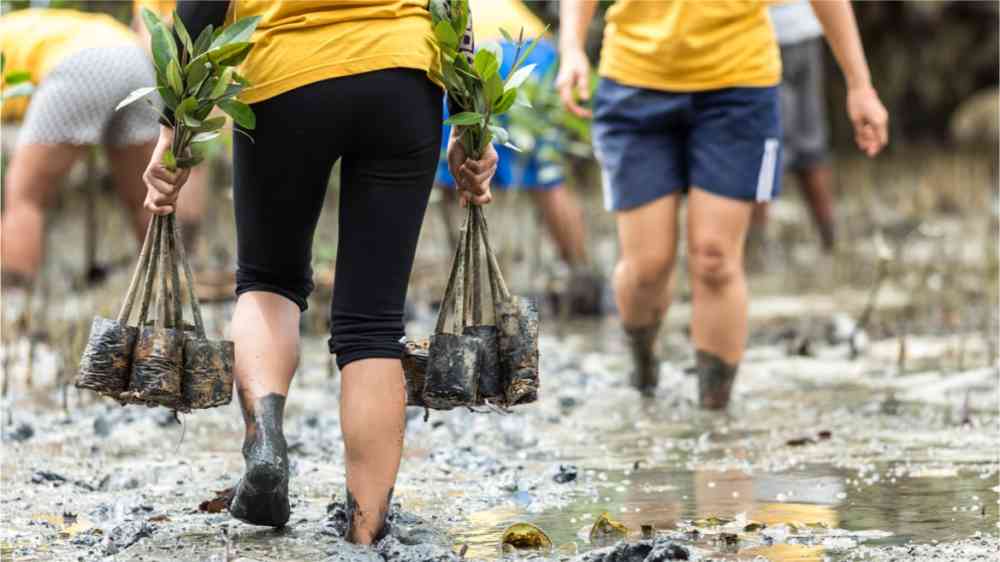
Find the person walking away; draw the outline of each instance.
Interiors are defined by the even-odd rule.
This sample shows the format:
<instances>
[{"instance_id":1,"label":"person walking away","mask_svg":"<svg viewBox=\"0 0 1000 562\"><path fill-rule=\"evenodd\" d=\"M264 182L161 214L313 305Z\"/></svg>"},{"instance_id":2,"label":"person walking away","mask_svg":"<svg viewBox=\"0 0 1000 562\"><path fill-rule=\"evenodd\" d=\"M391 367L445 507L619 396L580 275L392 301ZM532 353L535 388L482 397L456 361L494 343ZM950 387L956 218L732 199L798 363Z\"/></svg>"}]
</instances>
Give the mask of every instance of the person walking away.
<instances>
[{"instance_id":1,"label":"person walking away","mask_svg":"<svg viewBox=\"0 0 1000 562\"><path fill-rule=\"evenodd\" d=\"M646 395L654 394L659 372L654 344L670 300L671 276L675 262L681 195L687 193L687 250L693 305L691 333L695 349L699 402L704 409L725 409L747 340L747 289L743 266L743 247L755 202L769 201L780 191L780 134L778 87L782 69L777 45L764 2L720 1L705 2L620 0L608 9L599 72L601 79L594 101L593 145L602 169L606 207L616 215L621 252L614 276L616 298L635 364L630 383ZM887 113L874 90L851 7L846 0L814 1L813 7L848 84L847 113L854 126L857 146L869 156L875 156L887 142ZM589 99L589 62L582 46L596 3L583 0L565 0L561 5L561 68L556 82L565 105L580 116L591 115L581 104Z\"/></svg>"},{"instance_id":2,"label":"person walking away","mask_svg":"<svg viewBox=\"0 0 1000 562\"><path fill-rule=\"evenodd\" d=\"M142 240L149 215L142 209L144 193L141 176L156 141L155 112L145 104L136 104L116 113L115 106L133 90L156 83L153 68L135 34L109 16L69 10L27 9L0 15L0 50L5 56L8 69L29 71L36 88L30 100L13 100L3 104L3 119L23 121L5 177L3 211L0 223L3 280L6 287L32 284L44 260L44 234L47 209L72 167L95 146L102 146L107 156L115 190L130 218L132 230L138 240Z\"/></svg>"},{"instance_id":3,"label":"person walking away","mask_svg":"<svg viewBox=\"0 0 1000 562\"><path fill-rule=\"evenodd\" d=\"M570 273L565 296L569 301L573 312L588 314L599 313L603 286L603 281L593 268L586 248L587 231L582 208L575 193L566 184L566 171L563 164L544 160L540 155L547 150L562 150L557 146L546 146L542 139L531 152L518 152L504 146L496 146L499 156L498 170L492 185L502 190L523 189L531 194L533 203L540 211L545 225ZM515 43L505 40L500 30L508 31L515 39L522 30L525 38L540 38L534 50L524 61L524 65L536 64L531 79L540 80L559 62L556 47L546 32L546 25L525 6L521 0L470 0L470 6L476 16L473 23L476 41L497 43L504 53L500 73L505 79L515 61L517 48ZM437 184L446 188L454 188L454 183L443 161L439 166ZM448 139L450 127L444 126L444 138Z\"/></svg>"},{"instance_id":4,"label":"person walking away","mask_svg":"<svg viewBox=\"0 0 1000 562\"><path fill-rule=\"evenodd\" d=\"M294 0L180 1L177 13L193 37L206 28L253 16L262 17L251 39L255 46L238 70L251 84L240 96L255 112L256 128L234 136L234 205L237 241L237 298L230 332L235 345L235 378L245 424L243 448L245 471L228 506L231 515L250 524L281 527L289 520L287 447L283 431L284 409L299 358L299 320L312 288L311 247L333 165L340 159L339 239L331 311L330 346L341 372L340 416L345 449L348 520L347 540L368 545L386 533L385 520L400 462L404 435L406 394L402 366L403 309L417 241L438 162L442 114L442 87L428 77L440 72L427 0L395 0L304 2ZM490 202L489 182L496 165L496 151L488 150L482 160L469 160L454 135L447 151L462 199L469 205ZM147 208L160 215L172 212L188 173L167 171L160 163L174 132L165 125L146 171ZM471 54L472 33L463 43Z\"/></svg>"},{"instance_id":5,"label":"person walking away","mask_svg":"<svg viewBox=\"0 0 1000 562\"><path fill-rule=\"evenodd\" d=\"M835 230L834 199L832 191L832 171L829 159L829 139L825 98L822 29L807 0L794 0L772 5L769 10L780 48L782 64L782 80L780 89L781 111L783 130L783 157L784 169L793 173L810 211L819 235L823 251L830 254L835 246ZM755 211L752 231L762 232L767 222L767 203L761 203Z\"/></svg>"},{"instance_id":6,"label":"person walking away","mask_svg":"<svg viewBox=\"0 0 1000 562\"><path fill-rule=\"evenodd\" d=\"M177 206L176 215L180 224L185 246L192 253L196 252L198 239L205 213L205 203L211 178L211 168L208 164L191 169L189 177ZM141 10L144 6L156 13L166 24L170 25L176 6L176 0L133 0L132 28L140 37L143 45L150 46L149 33L142 21ZM202 150L208 148L203 146Z\"/></svg>"}]
</instances>

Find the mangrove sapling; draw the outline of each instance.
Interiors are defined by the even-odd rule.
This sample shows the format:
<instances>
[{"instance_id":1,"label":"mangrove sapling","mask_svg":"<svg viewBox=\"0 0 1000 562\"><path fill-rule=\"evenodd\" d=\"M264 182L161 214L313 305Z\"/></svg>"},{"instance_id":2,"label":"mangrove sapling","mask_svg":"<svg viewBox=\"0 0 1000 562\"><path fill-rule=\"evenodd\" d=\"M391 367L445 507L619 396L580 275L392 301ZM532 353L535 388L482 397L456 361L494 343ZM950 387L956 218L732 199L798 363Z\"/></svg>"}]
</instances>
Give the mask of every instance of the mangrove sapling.
<instances>
[{"instance_id":1,"label":"mangrove sapling","mask_svg":"<svg viewBox=\"0 0 1000 562\"><path fill-rule=\"evenodd\" d=\"M159 95L167 111L159 115L174 129L173 144L164 154L162 163L167 169L190 168L201 162L203 158L191 147L217 138L225 122L225 117L210 115L216 107L228 115L243 129L251 130L255 128L255 117L250 107L235 98L250 84L235 68L245 60L254 45L249 41L259 21L259 16L243 18L224 28L215 31L210 24L193 41L176 11L173 16L173 25L171 29L151 10L143 8L142 17L150 36L157 81L156 85L135 90L119 103L116 109L121 109L141 99L156 108L148 96L155 92ZM233 130L246 134L238 128Z\"/></svg>"},{"instance_id":2,"label":"mangrove sapling","mask_svg":"<svg viewBox=\"0 0 1000 562\"><path fill-rule=\"evenodd\" d=\"M495 399L499 405L523 404L537 400L538 378L538 315L535 303L510 295L489 242L484 213L480 207L472 205L462 236L466 239L459 242L437 328L428 353L424 399L428 406L443 408ZM453 126L468 157L479 160L492 141L518 151L505 128L494 123L495 118L505 114L517 103L528 104L520 89L534 70L534 64L523 65L537 44L537 38L525 47L523 28L517 41L514 62L507 78L500 77L502 50L496 45L487 45L467 59L462 40L469 22L468 0L431 0L431 10L441 69L434 77L445 85L454 110L459 109L444 122ZM481 317L481 277L484 272L489 277L493 308L493 325L486 324ZM453 309L458 327L453 333L444 332L449 303ZM481 374L489 378L489 368L496 363L497 385L488 384L480 388ZM480 251L485 253L485 271L481 270ZM500 30L506 40L515 42L508 32ZM487 332L496 334L496 339L480 337Z\"/></svg>"}]
</instances>

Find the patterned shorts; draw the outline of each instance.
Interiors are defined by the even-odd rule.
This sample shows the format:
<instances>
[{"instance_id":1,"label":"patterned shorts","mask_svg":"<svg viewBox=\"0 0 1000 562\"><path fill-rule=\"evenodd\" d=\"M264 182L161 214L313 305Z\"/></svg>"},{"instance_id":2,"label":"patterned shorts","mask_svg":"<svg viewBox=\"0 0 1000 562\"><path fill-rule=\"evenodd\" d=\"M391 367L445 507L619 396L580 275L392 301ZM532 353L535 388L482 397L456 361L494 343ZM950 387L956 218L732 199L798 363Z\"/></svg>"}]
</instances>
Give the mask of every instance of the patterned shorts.
<instances>
[{"instance_id":1,"label":"patterned shorts","mask_svg":"<svg viewBox=\"0 0 1000 562\"><path fill-rule=\"evenodd\" d=\"M87 48L70 55L54 67L38 86L32 96L17 139L18 145L35 144L113 145L120 146L142 144L153 140L158 136L157 114L146 102L138 101L116 113L115 106L133 90L157 84L153 68L145 51L137 45Z\"/></svg>"}]
</instances>

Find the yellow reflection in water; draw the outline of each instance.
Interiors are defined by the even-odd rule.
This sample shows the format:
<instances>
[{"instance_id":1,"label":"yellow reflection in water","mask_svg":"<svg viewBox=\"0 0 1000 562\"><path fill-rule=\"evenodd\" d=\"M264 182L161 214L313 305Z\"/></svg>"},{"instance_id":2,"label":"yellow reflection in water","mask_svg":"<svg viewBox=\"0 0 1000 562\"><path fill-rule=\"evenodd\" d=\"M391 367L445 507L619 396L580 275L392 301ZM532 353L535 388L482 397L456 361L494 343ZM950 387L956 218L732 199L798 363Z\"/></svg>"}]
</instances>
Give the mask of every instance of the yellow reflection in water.
<instances>
[{"instance_id":1,"label":"yellow reflection in water","mask_svg":"<svg viewBox=\"0 0 1000 562\"><path fill-rule=\"evenodd\" d=\"M745 550L740 553L741 559L746 556L752 557L761 556L772 562L822 562L824 558L824 549L820 546L812 546L788 544L781 544L771 546L754 548Z\"/></svg>"}]
</instances>

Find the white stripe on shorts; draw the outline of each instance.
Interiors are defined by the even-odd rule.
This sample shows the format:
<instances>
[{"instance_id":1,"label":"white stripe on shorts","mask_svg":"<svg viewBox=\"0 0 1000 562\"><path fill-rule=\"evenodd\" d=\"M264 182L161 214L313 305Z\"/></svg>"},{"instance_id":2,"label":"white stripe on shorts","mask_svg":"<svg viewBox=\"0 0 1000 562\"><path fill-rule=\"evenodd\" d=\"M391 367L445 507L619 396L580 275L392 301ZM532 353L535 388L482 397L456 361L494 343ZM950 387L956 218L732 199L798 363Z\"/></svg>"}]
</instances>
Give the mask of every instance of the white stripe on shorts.
<instances>
[{"instance_id":1,"label":"white stripe on shorts","mask_svg":"<svg viewBox=\"0 0 1000 562\"><path fill-rule=\"evenodd\" d=\"M759 172L756 193L756 202L770 201L772 197L775 178L777 171L777 159L779 144L779 140L775 138L767 138L764 144L764 151Z\"/></svg>"}]
</instances>

